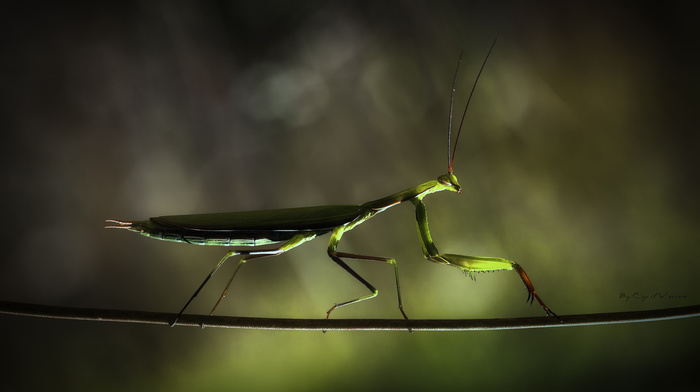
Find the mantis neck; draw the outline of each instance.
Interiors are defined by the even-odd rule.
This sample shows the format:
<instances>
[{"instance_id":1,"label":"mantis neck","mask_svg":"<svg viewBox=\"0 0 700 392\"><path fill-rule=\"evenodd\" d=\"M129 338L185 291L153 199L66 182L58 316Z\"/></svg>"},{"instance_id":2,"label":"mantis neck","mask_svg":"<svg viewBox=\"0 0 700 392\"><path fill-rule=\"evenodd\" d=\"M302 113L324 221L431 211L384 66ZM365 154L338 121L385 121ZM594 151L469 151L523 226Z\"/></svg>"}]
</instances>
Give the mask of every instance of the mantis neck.
<instances>
[{"instance_id":1,"label":"mantis neck","mask_svg":"<svg viewBox=\"0 0 700 392\"><path fill-rule=\"evenodd\" d=\"M414 188L407 189L405 190L380 199L375 200L362 204L363 208L378 210L382 210L397 204L417 198L421 199L428 194L444 190L447 188L443 186L437 181L433 180L424 183Z\"/></svg>"}]
</instances>

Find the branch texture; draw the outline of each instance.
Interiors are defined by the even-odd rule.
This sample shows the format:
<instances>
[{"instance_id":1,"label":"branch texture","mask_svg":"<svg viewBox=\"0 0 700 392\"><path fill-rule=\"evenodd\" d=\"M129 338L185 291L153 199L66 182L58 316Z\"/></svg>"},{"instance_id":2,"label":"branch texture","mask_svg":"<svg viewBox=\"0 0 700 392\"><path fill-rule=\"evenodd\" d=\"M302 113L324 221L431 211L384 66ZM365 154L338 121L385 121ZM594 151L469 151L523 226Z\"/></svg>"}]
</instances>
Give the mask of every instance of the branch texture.
<instances>
[{"instance_id":1,"label":"branch texture","mask_svg":"<svg viewBox=\"0 0 700 392\"><path fill-rule=\"evenodd\" d=\"M392 319L292 319L235 317L196 315L182 315L175 326L187 326L248 329L281 330L309 330L330 331L335 330L372 331L451 331L492 330L565 327L643 322L667 320L700 316L700 305L693 306L641 311L572 315L560 316L560 320L554 317L537 317L494 319L461 319L457 320L441 319L410 320ZM0 313L15 315L58 319L170 325L177 314L124 310L78 308L0 301Z\"/></svg>"}]
</instances>

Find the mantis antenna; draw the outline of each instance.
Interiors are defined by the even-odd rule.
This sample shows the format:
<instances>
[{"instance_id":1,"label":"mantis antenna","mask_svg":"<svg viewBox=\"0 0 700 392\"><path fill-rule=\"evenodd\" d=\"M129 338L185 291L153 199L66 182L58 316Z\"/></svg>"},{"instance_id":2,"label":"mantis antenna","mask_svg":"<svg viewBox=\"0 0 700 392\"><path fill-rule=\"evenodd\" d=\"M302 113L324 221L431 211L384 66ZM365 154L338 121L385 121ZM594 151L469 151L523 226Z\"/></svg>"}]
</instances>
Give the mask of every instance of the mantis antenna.
<instances>
[{"instance_id":1,"label":"mantis antenna","mask_svg":"<svg viewBox=\"0 0 700 392\"><path fill-rule=\"evenodd\" d=\"M452 125L453 105L458 71L461 63L463 52L460 53L460 55L454 77L450 103L448 127L448 172L453 173L453 164L455 155L465 116L477 84L488 59L500 35L499 33L494 40L487 54L478 73L469 95L460 123L457 135L455 139L454 147L451 146L451 133ZM450 150L452 147L452 152L450 157Z\"/></svg>"}]
</instances>

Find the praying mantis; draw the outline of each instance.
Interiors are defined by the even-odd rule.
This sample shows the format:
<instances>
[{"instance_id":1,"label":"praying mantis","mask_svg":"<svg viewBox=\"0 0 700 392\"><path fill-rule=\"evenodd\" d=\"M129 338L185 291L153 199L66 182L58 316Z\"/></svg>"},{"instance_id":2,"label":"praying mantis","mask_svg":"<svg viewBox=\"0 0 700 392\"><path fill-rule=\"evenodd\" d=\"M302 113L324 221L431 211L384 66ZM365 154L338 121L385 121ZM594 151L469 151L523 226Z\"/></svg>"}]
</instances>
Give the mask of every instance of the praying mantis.
<instances>
[{"instance_id":1,"label":"praying mantis","mask_svg":"<svg viewBox=\"0 0 700 392\"><path fill-rule=\"evenodd\" d=\"M491 46L478 73L468 98L453 147L451 143L453 108L457 77L462 58L460 54L452 85L448 125L448 171L436 179L388 196L359 205L336 205L267 210L187 215L162 216L140 221L106 220L109 224L106 228L125 229L154 239L207 246L248 247L253 250L239 249L228 251L203 281L180 311L171 326L175 325L190 304L197 296L210 279L229 258L239 257L237 266L210 314L214 312L227 293L233 280L243 264L252 260L279 255L330 232L327 254L330 258L369 290L371 294L333 305L326 313L327 320L335 309L370 299L378 296L378 290L346 264L345 259L376 261L393 265L399 309L404 319L408 320L402 304L397 261L392 258L341 252L337 250L338 244L345 233L390 208L408 201L414 205L419 238L424 257L429 261L458 268L473 279L476 272L515 270L529 292L526 301L532 304L535 298L548 316L559 317L548 308L537 293L530 279L521 266L513 261L496 257L482 257L440 253L432 239L427 220L427 211L423 199L430 194L445 191L461 193L462 188L453 172L454 157L468 107L482 72L495 45L498 36ZM263 249L259 247L273 244L282 244L272 249Z\"/></svg>"}]
</instances>

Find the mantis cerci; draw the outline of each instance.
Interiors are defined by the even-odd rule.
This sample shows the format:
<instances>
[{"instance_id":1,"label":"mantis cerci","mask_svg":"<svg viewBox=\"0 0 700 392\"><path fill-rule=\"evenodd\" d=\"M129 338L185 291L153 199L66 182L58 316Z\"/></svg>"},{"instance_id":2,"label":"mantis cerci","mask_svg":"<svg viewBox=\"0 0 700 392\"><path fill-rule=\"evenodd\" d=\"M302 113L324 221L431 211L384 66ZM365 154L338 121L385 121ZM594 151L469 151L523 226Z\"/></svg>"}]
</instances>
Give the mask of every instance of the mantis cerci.
<instances>
[{"instance_id":1,"label":"mantis cerci","mask_svg":"<svg viewBox=\"0 0 700 392\"><path fill-rule=\"evenodd\" d=\"M107 220L109 228L126 229L154 239L210 246L254 247L254 250L230 250L207 276L181 310L171 325L175 325L186 309L224 262L236 255L240 258L232 276L210 314L211 315L225 296L234 278L242 265L250 260L279 255L319 236L331 233L327 254L337 264L365 286L371 294L334 305L327 311L326 320L336 308L357 303L377 296L378 290L346 264L343 259L352 259L376 261L391 264L394 268L399 309L405 320L409 320L403 309L400 290L398 264L393 258L339 252L337 248L343 234L389 208L408 201L414 205L418 232L424 257L430 261L459 268L473 279L476 272L514 270L522 280L528 292L527 300L531 305L535 298L548 315L559 317L547 307L536 292L530 279L521 266L510 260L494 257L481 257L439 253L431 237L427 219L427 212L423 199L427 195L446 190L461 194L462 188L453 172L453 165L456 148L468 106L485 65L495 45L494 41L478 73L467 101L453 148L451 142L452 115L457 76L462 58L460 54L452 86L448 126L448 171L436 179L400 192L359 205L337 205L268 210L154 217L141 221ZM262 249L258 246L281 243L279 247L272 249Z\"/></svg>"}]
</instances>

